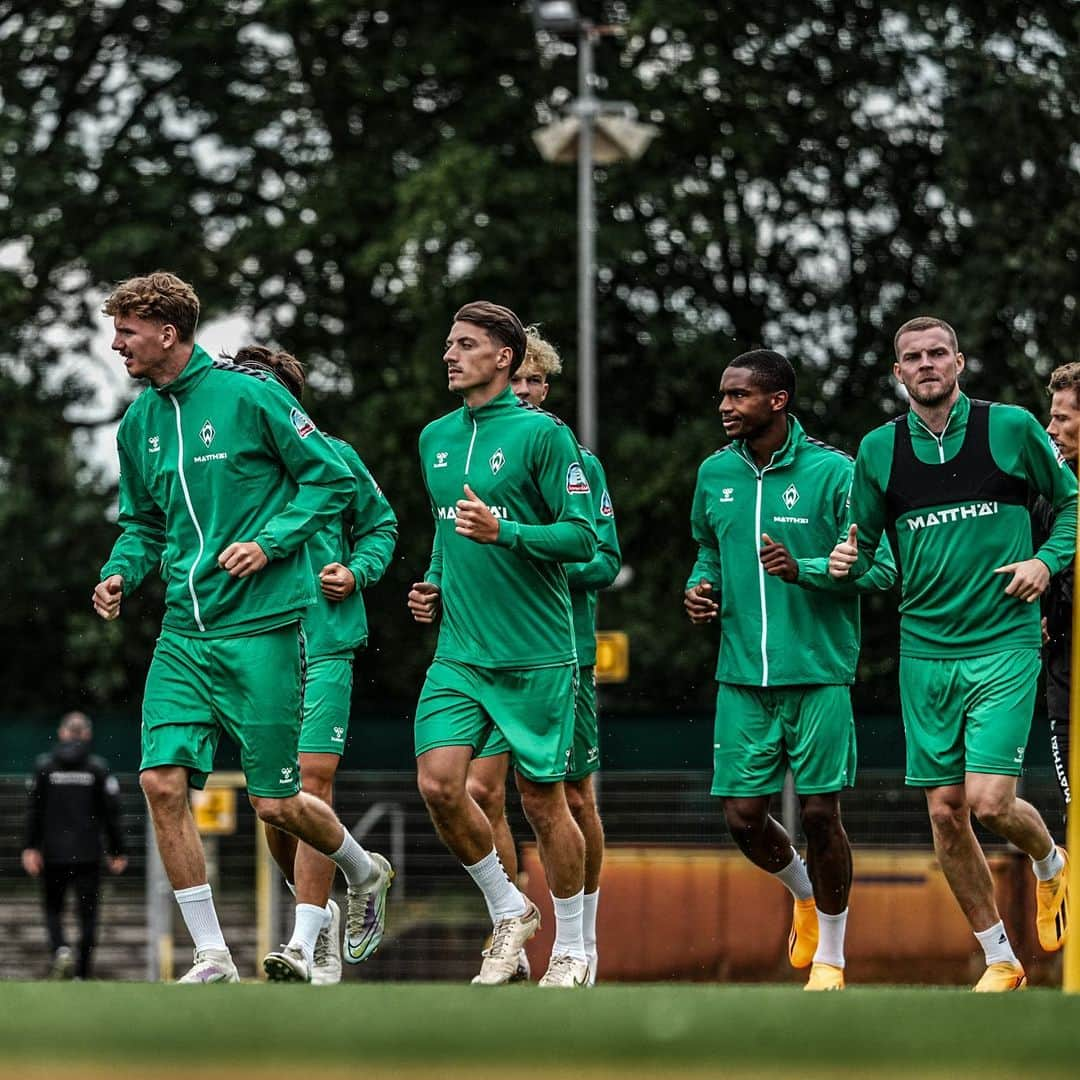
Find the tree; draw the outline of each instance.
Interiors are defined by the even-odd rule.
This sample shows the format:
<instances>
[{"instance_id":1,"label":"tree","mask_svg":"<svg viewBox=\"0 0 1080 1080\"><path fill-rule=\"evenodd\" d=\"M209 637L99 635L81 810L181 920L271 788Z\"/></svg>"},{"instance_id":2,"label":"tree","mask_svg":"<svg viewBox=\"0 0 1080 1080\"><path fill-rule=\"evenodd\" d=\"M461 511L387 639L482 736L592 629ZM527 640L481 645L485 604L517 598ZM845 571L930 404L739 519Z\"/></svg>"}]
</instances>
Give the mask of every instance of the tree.
<instances>
[{"instance_id":1,"label":"tree","mask_svg":"<svg viewBox=\"0 0 1080 1080\"><path fill-rule=\"evenodd\" d=\"M0 543L22 552L26 527L60 508L83 529L63 590L46 621L65 680L107 701L136 689L154 619L120 633L73 616L109 544L100 514L110 495L77 468L71 410L86 391L76 376L50 383L64 349L77 350L97 315L86 291L161 263L196 282L207 316L240 308L253 316L259 338L289 348L311 366L312 410L326 429L355 443L402 518L402 546L386 581L371 592L373 647L393 662L360 665L362 694L404 702L414 698L432 643L407 620L403 594L426 565L431 526L414 455L422 424L454 406L442 383L441 342L457 305L492 295L543 326L569 363L551 407L574 416L574 175L539 160L528 132L567 102L577 81L572 47L536 43L527 15L491 0L452 10L430 0L358 2L118 0L111 4L1 2L0 225L13 242L0 284L10 317L0 331L0 370L24 417L0 446L11 501L0 516ZM716 639L690 630L680 610L681 576L693 559L686 527L696 465L721 438L709 399L726 358L758 342L785 350L800 366L800 414L815 435L853 452L862 433L903 407L890 381L892 328L925 308L953 315L972 363L972 389L1037 407L1047 366L1068 355L1074 331L1077 235L1075 145L1075 12L1028 4L795 0L772 6L736 0L722 10L684 0L582 5L628 30L598 54L601 94L635 102L663 133L639 164L597 170L602 454L609 475L633 585L602 600L601 621L632 633L633 679L617 697L620 708L705 707ZM895 704L895 620L867 619L862 704ZM11 581L9 638L50 585L46 558ZM33 462L16 479L12 463L37 440L50 447L60 480L37 492ZM47 691L20 681L28 705ZM8 684L27 669L11 654Z\"/></svg>"}]
</instances>

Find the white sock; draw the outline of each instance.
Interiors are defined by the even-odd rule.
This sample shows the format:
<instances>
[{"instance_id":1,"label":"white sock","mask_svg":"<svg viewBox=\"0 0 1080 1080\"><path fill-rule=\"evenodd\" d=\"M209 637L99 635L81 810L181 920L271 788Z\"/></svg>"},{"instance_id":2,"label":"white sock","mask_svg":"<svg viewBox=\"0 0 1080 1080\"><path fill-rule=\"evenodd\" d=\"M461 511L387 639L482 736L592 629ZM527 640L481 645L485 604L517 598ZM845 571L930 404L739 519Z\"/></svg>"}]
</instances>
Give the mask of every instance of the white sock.
<instances>
[{"instance_id":1,"label":"white sock","mask_svg":"<svg viewBox=\"0 0 1080 1080\"><path fill-rule=\"evenodd\" d=\"M1064 859L1058 846L1054 843L1049 854L1042 859L1032 859L1033 870L1037 879L1041 881L1048 881L1062 871L1065 864Z\"/></svg>"},{"instance_id":2,"label":"white sock","mask_svg":"<svg viewBox=\"0 0 1080 1080\"><path fill-rule=\"evenodd\" d=\"M347 829L344 829L344 836L341 847L328 856L342 871L348 884L355 887L366 884L377 871L373 862L368 854Z\"/></svg>"},{"instance_id":3,"label":"white sock","mask_svg":"<svg viewBox=\"0 0 1080 1080\"><path fill-rule=\"evenodd\" d=\"M804 862L796 850L792 847L792 859L784 868L771 874L783 883L796 900L805 900L813 897L813 888Z\"/></svg>"},{"instance_id":4,"label":"white sock","mask_svg":"<svg viewBox=\"0 0 1080 1080\"><path fill-rule=\"evenodd\" d=\"M599 891L583 894L583 937L584 945L587 955L591 956L597 951L596 928Z\"/></svg>"},{"instance_id":5,"label":"white sock","mask_svg":"<svg viewBox=\"0 0 1080 1080\"><path fill-rule=\"evenodd\" d=\"M987 966L999 962L1010 962L1014 964L1019 963L1011 947L1003 922L999 920L996 924L983 931L974 933L984 952Z\"/></svg>"},{"instance_id":6,"label":"white sock","mask_svg":"<svg viewBox=\"0 0 1080 1080\"><path fill-rule=\"evenodd\" d=\"M568 955L580 960L587 960L583 936L583 925L584 890L568 898L559 898L552 895L556 924L556 935L551 956Z\"/></svg>"},{"instance_id":7,"label":"white sock","mask_svg":"<svg viewBox=\"0 0 1080 1080\"><path fill-rule=\"evenodd\" d=\"M196 950L211 948L227 950L227 946L223 937L214 904L210 884L203 884L173 892Z\"/></svg>"},{"instance_id":8,"label":"white sock","mask_svg":"<svg viewBox=\"0 0 1080 1080\"><path fill-rule=\"evenodd\" d=\"M324 914L322 929L328 929L333 921L333 915L329 900L328 901L324 908L322 909Z\"/></svg>"},{"instance_id":9,"label":"white sock","mask_svg":"<svg viewBox=\"0 0 1080 1080\"><path fill-rule=\"evenodd\" d=\"M525 897L509 879L494 847L491 852L477 863L463 866L482 892L493 924L504 918L522 915L528 908L528 903Z\"/></svg>"},{"instance_id":10,"label":"white sock","mask_svg":"<svg viewBox=\"0 0 1080 1080\"><path fill-rule=\"evenodd\" d=\"M313 962L315 941L323 927L327 909L314 905L301 903L296 905L294 929L287 946L300 947L309 965Z\"/></svg>"},{"instance_id":11,"label":"white sock","mask_svg":"<svg viewBox=\"0 0 1080 1080\"><path fill-rule=\"evenodd\" d=\"M819 932L818 945L813 958L814 962L819 962L844 969L844 942L848 910L835 915L823 913L818 908L817 913Z\"/></svg>"}]
</instances>

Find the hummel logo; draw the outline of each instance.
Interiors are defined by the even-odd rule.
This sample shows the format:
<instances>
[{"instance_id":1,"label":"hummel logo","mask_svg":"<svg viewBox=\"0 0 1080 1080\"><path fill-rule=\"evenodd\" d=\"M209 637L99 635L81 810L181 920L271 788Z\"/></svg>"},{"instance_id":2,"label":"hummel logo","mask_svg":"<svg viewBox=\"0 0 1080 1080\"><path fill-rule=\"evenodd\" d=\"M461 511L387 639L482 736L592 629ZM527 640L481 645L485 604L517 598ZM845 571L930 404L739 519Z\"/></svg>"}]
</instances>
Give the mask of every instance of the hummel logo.
<instances>
[{"instance_id":1,"label":"hummel logo","mask_svg":"<svg viewBox=\"0 0 1080 1080\"><path fill-rule=\"evenodd\" d=\"M211 421L207 418L199 433L199 437L207 448L211 446L216 434L215 429Z\"/></svg>"},{"instance_id":2,"label":"hummel logo","mask_svg":"<svg viewBox=\"0 0 1080 1080\"><path fill-rule=\"evenodd\" d=\"M292 781L293 767L285 767L281 769L281 778L278 783L287 784Z\"/></svg>"},{"instance_id":3,"label":"hummel logo","mask_svg":"<svg viewBox=\"0 0 1080 1080\"><path fill-rule=\"evenodd\" d=\"M343 742L344 730L345 730L343 726L333 726L333 735L331 741L338 742Z\"/></svg>"},{"instance_id":4,"label":"hummel logo","mask_svg":"<svg viewBox=\"0 0 1080 1080\"><path fill-rule=\"evenodd\" d=\"M153 435L148 438L149 449L149 453L156 453L160 452L160 437L157 435Z\"/></svg>"},{"instance_id":5,"label":"hummel logo","mask_svg":"<svg viewBox=\"0 0 1080 1080\"><path fill-rule=\"evenodd\" d=\"M436 460L432 468L443 468L447 467L448 452L441 451L436 453Z\"/></svg>"},{"instance_id":6,"label":"hummel logo","mask_svg":"<svg viewBox=\"0 0 1080 1080\"><path fill-rule=\"evenodd\" d=\"M733 494L734 488L728 487L723 489L723 493L720 502L727 503L733 502Z\"/></svg>"}]
</instances>

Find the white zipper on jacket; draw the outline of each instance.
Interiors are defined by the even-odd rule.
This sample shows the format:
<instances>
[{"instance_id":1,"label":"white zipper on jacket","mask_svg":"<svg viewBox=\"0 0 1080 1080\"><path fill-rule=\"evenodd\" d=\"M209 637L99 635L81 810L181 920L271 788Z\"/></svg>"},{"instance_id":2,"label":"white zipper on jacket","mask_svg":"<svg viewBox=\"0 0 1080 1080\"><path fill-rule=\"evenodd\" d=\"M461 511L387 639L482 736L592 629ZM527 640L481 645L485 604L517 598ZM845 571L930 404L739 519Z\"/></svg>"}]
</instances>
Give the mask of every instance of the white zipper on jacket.
<instances>
[{"instance_id":1,"label":"white zipper on jacket","mask_svg":"<svg viewBox=\"0 0 1080 1080\"><path fill-rule=\"evenodd\" d=\"M945 435L949 428L953 415L951 412L947 422L940 435L934 433L916 413L916 419L921 427L936 441L939 451L939 463L944 465L945 461L943 442Z\"/></svg>"},{"instance_id":2,"label":"white zipper on jacket","mask_svg":"<svg viewBox=\"0 0 1080 1080\"><path fill-rule=\"evenodd\" d=\"M770 463L761 469L740 453L738 456L754 471L756 479L755 523L754 545L757 558L761 628L760 650L762 666L762 676L761 687L768 687L768 676L769 672L767 651L768 623L765 589L765 571L760 559L760 539L763 531L761 517L763 494L763 475L772 468L772 457Z\"/></svg>"},{"instance_id":3,"label":"white zipper on jacket","mask_svg":"<svg viewBox=\"0 0 1080 1080\"><path fill-rule=\"evenodd\" d=\"M194 619L199 630L206 631L202 620L194 582L195 571L203 556L205 548L204 536L191 500L183 464L184 452L180 405L171 392L168 396L175 409L178 441L178 473L188 512L197 534L199 542L198 554L191 564L188 575L188 586L193 606Z\"/></svg>"},{"instance_id":4,"label":"white zipper on jacket","mask_svg":"<svg viewBox=\"0 0 1080 1080\"><path fill-rule=\"evenodd\" d=\"M465 468L465 475L468 476L470 468L472 454L477 432L477 424L474 416L470 419L472 419L473 430L467 455L467 458Z\"/></svg>"},{"instance_id":5,"label":"white zipper on jacket","mask_svg":"<svg viewBox=\"0 0 1080 1080\"><path fill-rule=\"evenodd\" d=\"M762 627L760 646L762 666L762 687L768 687L768 664L767 647L768 623L765 590L765 574L764 567L759 556L756 561L758 570L761 623ZM754 537L755 551L759 549L760 539L762 532L761 514L763 491L763 477L767 469L757 471L757 486L755 516L755 533Z\"/></svg>"}]
</instances>

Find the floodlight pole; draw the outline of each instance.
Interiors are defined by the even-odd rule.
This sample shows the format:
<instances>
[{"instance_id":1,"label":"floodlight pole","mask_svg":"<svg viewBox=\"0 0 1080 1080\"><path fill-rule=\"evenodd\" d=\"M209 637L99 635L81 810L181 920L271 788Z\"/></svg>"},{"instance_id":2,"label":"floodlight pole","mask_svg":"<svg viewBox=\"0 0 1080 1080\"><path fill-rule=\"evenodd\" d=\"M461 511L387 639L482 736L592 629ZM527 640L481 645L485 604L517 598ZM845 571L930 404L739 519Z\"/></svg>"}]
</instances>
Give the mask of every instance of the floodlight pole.
<instances>
[{"instance_id":1,"label":"floodlight pole","mask_svg":"<svg viewBox=\"0 0 1080 1080\"><path fill-rule=\"evenodd\" d=\"M593 23L583 19L579 25L578 44L579 94L574 108L579 120L578 163L578 299L579 316L578 339L578 436L582 444L594 450L597 446L597 388L595 327L596 225L594 186L594 147L595 127L599 104L593 90Z\"/></svg>"}]
</instances>

